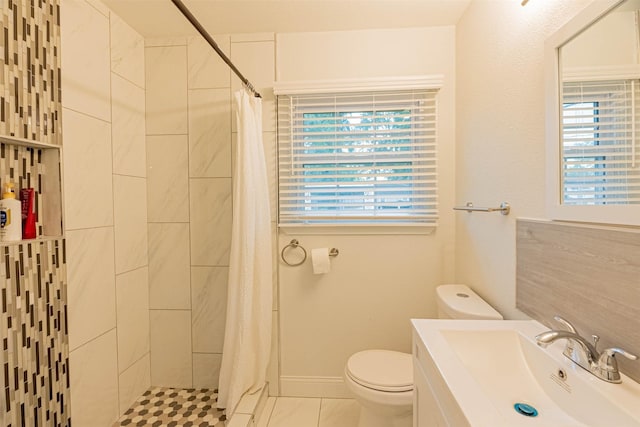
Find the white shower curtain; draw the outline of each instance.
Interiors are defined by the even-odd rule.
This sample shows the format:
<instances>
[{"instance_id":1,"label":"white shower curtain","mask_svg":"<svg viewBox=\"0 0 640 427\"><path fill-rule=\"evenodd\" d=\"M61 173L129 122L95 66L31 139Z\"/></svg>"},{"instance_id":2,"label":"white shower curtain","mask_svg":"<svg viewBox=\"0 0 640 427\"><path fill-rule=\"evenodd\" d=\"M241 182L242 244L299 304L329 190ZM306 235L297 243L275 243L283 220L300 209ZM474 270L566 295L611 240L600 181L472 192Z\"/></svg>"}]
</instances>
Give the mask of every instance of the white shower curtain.
<instances>
[{"instance_id":1,"label":"white shower curtain","mask_svg":"<svg viewBox=\"0 0 640 427\"><path fill-rule=\"evenodd\" d=\"M262 140L262 100L251 95L245 89L235 93L238 136L234 178L232 236L229 272L226 327L219 384L218 407L227 409L227 418L232 415L240 399L245 392L254 392L265 383L271 345L272 317L272 245L268 180Z\"/></svg>"}]
</instances>

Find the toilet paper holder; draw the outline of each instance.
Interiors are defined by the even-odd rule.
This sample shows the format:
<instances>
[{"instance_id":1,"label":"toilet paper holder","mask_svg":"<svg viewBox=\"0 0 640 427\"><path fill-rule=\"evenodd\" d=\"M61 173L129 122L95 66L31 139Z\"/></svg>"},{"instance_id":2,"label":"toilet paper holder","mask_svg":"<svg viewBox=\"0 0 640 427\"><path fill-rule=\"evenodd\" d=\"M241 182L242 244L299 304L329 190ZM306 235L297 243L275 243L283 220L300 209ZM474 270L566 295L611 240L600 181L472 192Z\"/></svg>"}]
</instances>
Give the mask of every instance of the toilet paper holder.
<instances>
[{"instance_id":1,"label":"toilet paper holder","mask_svg":"<svg viewBox=\"0 0 640 427\"><path fill-rule=\"evenodd\" d=\"M306 261L307 257L307 252L305 248L301 245L297 239L292 239L289 244L285 245L281 252L281 257L284 263L290 266L297 266L301 265ZM302 250L303 254L302 259L298 262L289 262L285 256L285 252L289 249L298 249L298 248ZM339 254L339 250L336 248L331 248L329 251L329 257L337 257Z\"/></svg>"}]
</instances>

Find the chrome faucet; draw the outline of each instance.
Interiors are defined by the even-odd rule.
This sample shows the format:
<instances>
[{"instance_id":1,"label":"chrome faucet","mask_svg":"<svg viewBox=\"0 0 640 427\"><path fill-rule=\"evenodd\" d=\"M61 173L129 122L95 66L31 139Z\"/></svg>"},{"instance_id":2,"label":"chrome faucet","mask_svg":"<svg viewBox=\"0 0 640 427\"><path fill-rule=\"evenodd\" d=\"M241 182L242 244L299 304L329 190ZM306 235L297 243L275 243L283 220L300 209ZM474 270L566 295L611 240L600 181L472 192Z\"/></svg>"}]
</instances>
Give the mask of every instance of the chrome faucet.
<instances>
[{"instance_id":1,"label":"chrome faucet","mask_svg":"<svg viewBox=\"0 0 640 427\"><path fill-rule=\"evenodd\" d=\"M567 343L563 354L581 367L604 381L615 383L620 383L621 379L615 354L619 354L632 360L636 360L637 356L619 348L608 348L599 353L597 349L597 345L599 338L597 335L592 335L593 344L578 334L576 330L571 323L559 316L553 318L566 329L562 330L551 330L540 334L535 337L538 345L544 348L559 339L566 339Z\"/></svg>"}]
</instances>

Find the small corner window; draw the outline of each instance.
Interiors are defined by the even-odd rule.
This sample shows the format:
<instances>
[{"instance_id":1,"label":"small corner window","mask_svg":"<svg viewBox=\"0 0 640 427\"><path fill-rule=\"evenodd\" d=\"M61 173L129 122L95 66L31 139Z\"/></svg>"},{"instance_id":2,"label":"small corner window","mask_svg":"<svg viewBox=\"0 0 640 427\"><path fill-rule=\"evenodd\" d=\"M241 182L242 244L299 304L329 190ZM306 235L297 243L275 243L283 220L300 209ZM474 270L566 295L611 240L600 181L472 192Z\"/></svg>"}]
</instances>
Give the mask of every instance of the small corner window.
<instances>
[{"instance_id":1,"label":"small corner window","mask_svg":"<svg viewBox=\"0 0 640 427\"><path fill-rule=\"evenodd\" d=\"M309 225L437 225L436 113L436 90L298 95L279 95L277 99L278 131L279 225Z\"/></svg>"}]
</instances>

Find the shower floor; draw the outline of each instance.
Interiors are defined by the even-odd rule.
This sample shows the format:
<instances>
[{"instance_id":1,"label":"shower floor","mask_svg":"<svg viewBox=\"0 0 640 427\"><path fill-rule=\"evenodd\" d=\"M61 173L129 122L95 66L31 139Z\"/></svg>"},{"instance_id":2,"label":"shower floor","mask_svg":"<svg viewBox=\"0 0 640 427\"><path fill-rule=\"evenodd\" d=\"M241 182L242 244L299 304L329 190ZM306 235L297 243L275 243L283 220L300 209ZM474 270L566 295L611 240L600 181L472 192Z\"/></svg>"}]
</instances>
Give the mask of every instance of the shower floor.
<instances>
[{"instance_id":1,"label":"shower floor","mask_svg":"<svg viewBox=\"0 0 640 427\"><path fill-rule=\"evenodd\" d=\"M226 418L223 410L216 409L217 395L217 390L197 389L182 389L154 387L147 391L140 397L136 401L112 427L127 426L178 427L224 427Z\"/></svg>"}]
</instances>

